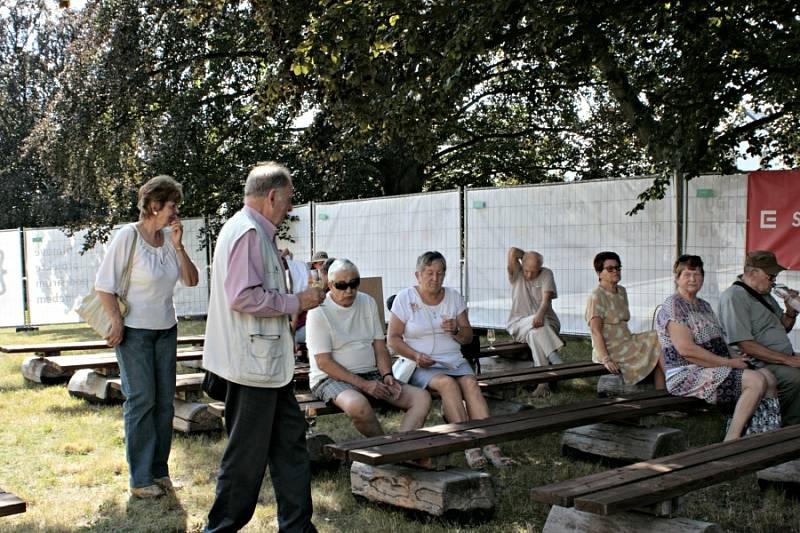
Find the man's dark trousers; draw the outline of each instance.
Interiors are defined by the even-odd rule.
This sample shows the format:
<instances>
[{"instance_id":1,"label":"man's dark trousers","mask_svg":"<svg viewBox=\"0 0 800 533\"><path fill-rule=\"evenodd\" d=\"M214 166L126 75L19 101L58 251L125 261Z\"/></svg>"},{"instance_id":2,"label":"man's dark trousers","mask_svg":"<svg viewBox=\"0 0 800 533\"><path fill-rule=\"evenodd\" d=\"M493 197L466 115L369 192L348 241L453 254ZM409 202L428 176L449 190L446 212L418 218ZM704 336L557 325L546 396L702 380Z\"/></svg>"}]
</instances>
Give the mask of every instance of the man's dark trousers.
<instances>
[{"instance_id":1,"label":"man's dark trousers","mask_svg":"<svg viewBox=\"0 0 800 533\"><path fill-rule=\"evenodd\" d=\"M312 507L310 488L310 465L305 439L306 426L304 417L294 396L294 387L292 383L280 388L257 388L229 382L225 410L226 428L229 440L223 456L217 482L216 498L209 514L207 532L237 531L246 525L254 513L266 468L269 467L278 508L278 524L281 532L304 533L316 531L311 521Z\"/></svg>"}]
</instances>

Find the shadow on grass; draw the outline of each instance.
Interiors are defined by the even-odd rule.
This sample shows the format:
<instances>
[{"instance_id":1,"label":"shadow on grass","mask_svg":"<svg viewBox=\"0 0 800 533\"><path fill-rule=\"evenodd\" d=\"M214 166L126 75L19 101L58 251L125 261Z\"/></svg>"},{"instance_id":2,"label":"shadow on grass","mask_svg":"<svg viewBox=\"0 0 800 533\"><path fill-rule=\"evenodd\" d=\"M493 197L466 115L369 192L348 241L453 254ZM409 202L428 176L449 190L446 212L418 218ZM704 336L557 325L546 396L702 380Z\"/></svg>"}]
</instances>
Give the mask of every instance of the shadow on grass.
<instances>
[{"instance_id":1,"label":"shadow on grass","mask_svg":"<svg viewBox=\"0 0 800 533\"><path fill-rule=\"evenodd\" d=\"M52 405L47 407L46 410L48 413L69 415L74 415L90 413L96 413L101 412L108 408L118 407L122 402L114 404L106 404L83 402L66 405Z\"/></svg>"},{"instance_id":2,"label":"shadow on grass","mask_svg":"<svg viewBox=\"0 0 800 533\"><path fill-rule=\"evenodd\" d=\"M138 499L132 496L128 500L124 508L115 501L107 500L99 508L93 523L75 529L76 531L97 532L142 531L187 531L187 514L177 494L173 492L157 499Z\"/></svg>"}]
</instances>

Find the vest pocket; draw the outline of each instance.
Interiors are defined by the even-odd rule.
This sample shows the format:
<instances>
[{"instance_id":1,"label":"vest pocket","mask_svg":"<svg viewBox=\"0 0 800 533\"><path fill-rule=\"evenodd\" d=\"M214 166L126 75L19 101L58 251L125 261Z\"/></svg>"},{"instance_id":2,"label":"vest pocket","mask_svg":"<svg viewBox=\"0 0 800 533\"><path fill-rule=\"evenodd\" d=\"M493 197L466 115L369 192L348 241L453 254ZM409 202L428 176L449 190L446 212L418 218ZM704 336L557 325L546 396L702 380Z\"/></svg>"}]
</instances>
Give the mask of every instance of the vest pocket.
<instances>
[{"instance_id":1,"label":"vest pocket","mask_svg":"<svg viewBox=\"0 0 800 533\"><path fill-rule=\"evenodd\" d=\"M249 350L247 356L243 362L243 372L248 375L260 378L267 377L275 377L282 376L284 367L284 358L287 355L282 353L281 334L250 334Z\"/></svg>"}]
</instances>

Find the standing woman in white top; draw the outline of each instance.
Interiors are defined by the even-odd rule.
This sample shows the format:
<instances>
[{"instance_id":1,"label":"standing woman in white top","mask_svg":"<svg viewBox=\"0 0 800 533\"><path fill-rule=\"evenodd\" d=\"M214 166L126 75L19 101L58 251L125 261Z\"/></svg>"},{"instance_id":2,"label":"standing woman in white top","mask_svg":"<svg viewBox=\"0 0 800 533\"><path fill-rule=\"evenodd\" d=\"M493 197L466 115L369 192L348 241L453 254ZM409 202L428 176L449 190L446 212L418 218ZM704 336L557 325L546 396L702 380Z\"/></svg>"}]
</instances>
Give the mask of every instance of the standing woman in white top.
<instances>
[{"instance_id":1,"label":"standing woman in white top","mask_svg":"<svg viewBox=\"0 0 800 533\"><path fill-rule=\"evenodd\" d=\"M98 271L95 286L107 313L111 316L113 327L106 341L116 349L125 401L123 407L127 461L129 466L131 494L139 498L159 497L172 488L168 467L171 444L176 372L177 324L173 293L178 278L186 287L198 284L198 272L182 245L183 228L179 218L177 205L182 199L182 186L171 177L162 175L151 179L141 187L138 194L139 222L122 227L112 241ZM135 235L136 239L128 292L129 313L123 318L114 295L119 293L132 242Z\"/></svg>"},{"instance_id":2,"label":"standing woman in white top","mask_svg":"<svg viewBox=\"0 0 800 533\"><path fill-rule=\"evenodd\" d=\"M415 275L419 285L402 290L396 297L392 305L388 333L388 345L398 354L416 361L417 366L408 383L424 389L428 388L440 394L445 417L449 423L455 423L486 418L490 416L488 405L481 392L472 368L460 352L461 345L471 343L473 335L464 299L457 291L443 286L447 263L441 253L434 251L424 253L418 258ZM498 447L492 444L481 448L466 449L467 462L471 468L484 468L489 460L497 467L510 466L515 462L504 456Z\"/></svg>"}]
</instances>

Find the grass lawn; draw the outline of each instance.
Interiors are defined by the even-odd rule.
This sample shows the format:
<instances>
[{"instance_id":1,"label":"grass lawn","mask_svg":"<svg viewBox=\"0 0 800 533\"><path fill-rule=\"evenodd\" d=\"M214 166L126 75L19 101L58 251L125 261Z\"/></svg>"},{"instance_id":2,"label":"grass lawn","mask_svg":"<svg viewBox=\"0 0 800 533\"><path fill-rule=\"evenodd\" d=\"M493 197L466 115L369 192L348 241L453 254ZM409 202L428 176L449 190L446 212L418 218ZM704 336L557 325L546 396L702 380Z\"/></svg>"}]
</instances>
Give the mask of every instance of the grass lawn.
<instances>
[{"instance_id":1,"label":"grass lawn","mask_svg":"<svg viewBox=\"0 0 800 533\"><path fill-rule=\"evenodd\" d=\"M26 382L18 370L23 357L0 354L0 489L17 494L29 503L27 513L0 518L0 531L201 531L214 496L215 475L226 441L223 433L174 437L170 462L173 479L184 486L175 497L152 501L132 500L128 493L128 475L125 457L121 406L99 406L70 398L64 385L44 386ZM501 447L521 464L505 471L491 470L498 497L495 518L480 524L460 524L414 518L401 511L357 503L349 491L349 474L345 467L315 474L312 484L316 527L322 532L376 532L463 531L502 532L541 531L549 507L529 500L530 487L603 470L603 465L564 458L560 452L560 435L555 433L507 443ZM725 531L770 532L800 531L800 507L777 491L759 492L754 474L687 495L686 516L718 523ZM42 327L38 332L17 333L12 329L0 329L0 344L53 342L94 338L88 329L75 325ZM722 417L709 414L680 419L660 418L659 424L685 429L692 448L721 440ZM567 403L594 397L596 378L564 382L552 399L534 400L524 391L517 399L539 407ZM274 531L276 508L268 476L255 515L245 531ZM345 415L320 416L313 429L340 440L358 437ZM566 361L588 360L590 349L586 339L570 339L563 354ZM204 322L186 320L179 325L179 335L203 333ZM399 414L383 418L386 430L395 430L399 423ZM439 404L435 402L427 424L440 423ZM451 463L465 466L463 453L453 455Z\"/></svg>"}]
</instances>

